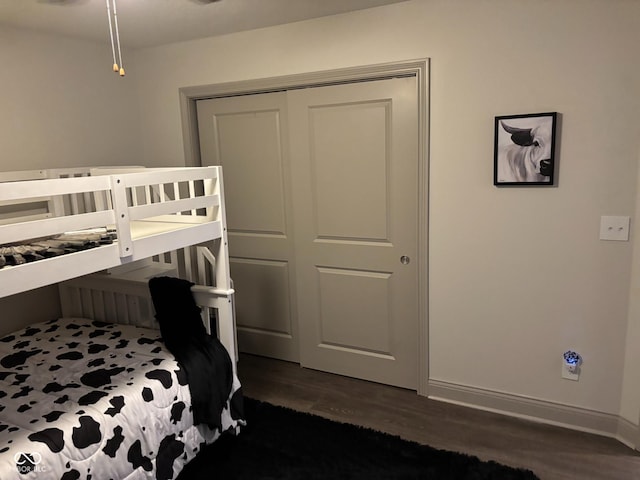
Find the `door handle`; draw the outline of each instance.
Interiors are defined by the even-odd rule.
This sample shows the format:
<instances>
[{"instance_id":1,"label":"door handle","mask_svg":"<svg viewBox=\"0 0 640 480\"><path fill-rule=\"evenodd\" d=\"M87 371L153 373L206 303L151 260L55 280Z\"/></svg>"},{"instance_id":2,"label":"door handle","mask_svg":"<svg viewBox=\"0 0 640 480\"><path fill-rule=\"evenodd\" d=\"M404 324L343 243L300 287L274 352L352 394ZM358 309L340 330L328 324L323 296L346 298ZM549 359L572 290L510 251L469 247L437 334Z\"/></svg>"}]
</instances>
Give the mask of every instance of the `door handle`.
<instances>
[{"instance_id":1,"label":"door handle","mask_svg":"<svg viewBox=\"0 0 640 480\"><path fill-rule=\"evenodd\" d=\"M405 255L402 255L400 258L400 262L404 265L406 265L410 263L410 257Z\"/></svg>"}]
</instances>

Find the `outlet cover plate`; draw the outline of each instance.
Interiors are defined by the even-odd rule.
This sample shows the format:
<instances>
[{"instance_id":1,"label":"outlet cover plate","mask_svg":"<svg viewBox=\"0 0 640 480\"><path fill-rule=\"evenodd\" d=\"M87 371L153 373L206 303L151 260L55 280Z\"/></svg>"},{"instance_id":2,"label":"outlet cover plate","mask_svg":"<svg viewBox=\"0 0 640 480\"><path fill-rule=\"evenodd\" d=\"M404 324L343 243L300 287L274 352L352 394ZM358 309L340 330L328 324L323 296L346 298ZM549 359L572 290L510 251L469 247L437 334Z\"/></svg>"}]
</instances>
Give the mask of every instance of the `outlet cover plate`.
<instances>
[{"instance_id":1,"label":"outlet cover plate","mask_svg":"<svg viewBox=\"0 0 640 480\"><path fill-rule=\"evenodd\" d=\"M579 380L579 373L580 367L577 368L576 373L570 373L563 361L562 368L562 378L570 380L577 381Z\"/></svg>"}]
</instances>

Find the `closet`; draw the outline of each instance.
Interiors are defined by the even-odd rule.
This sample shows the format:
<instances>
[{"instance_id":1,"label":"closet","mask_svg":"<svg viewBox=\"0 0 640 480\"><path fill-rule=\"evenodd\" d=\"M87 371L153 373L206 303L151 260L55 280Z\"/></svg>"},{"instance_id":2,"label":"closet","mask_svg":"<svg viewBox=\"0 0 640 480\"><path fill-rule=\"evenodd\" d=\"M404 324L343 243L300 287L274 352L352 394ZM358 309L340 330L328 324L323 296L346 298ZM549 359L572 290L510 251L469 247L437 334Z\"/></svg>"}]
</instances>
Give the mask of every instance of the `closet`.
<instances>
[{"instance_id":1,"label":"closet","mask_svg":"<svg viewBox=\"0 0 640 480\"><path fill-rule=\"evenodd\" d=\"M419 114L417 78L412 76L292 89L282 91L197 100L196 105L201 165L222 165L224 171L231 273L237 292L238 343L241 351L297 362L302 366L413 389L418 388L419 294L418 290Z\"/></svg>"}]
</instances>

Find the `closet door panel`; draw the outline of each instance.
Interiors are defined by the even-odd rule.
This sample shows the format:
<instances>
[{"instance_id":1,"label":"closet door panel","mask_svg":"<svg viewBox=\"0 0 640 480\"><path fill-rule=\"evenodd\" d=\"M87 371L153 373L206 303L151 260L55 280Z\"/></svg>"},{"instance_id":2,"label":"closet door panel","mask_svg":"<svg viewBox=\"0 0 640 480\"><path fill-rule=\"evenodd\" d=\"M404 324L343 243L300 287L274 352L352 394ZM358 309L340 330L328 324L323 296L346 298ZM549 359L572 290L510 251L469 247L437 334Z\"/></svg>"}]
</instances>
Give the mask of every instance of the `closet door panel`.
<instances>
[{"instance_id":1,"label":"closet door panel","mask_svg":"<svg viewBox=\"0 0 640 480\"><path fill-rule=\"evenodd\" d=\"M197 104L202 165L222 165L224 173L231 273L236 290L236 312L238 332L238 343L240 351L292 361L299 361L297 330L297 320L295 312L295 275L292 233L288 146L286 134L287 126L286 93L270 93L257 95L201 100Z\"/></svg>"},{"instance_id":2,"label":"closet door panel","mask_svg":"<svg viewBox=\"0 0 640 480\"><path fill-rule=\"evenodd\" d=\"M416 78L411 77L320 87L291 91L288 96L293 187L301 366L413 389L417 389L418 303L417 287L418 217L418 111Z\"/></svg>"}]
</instances>

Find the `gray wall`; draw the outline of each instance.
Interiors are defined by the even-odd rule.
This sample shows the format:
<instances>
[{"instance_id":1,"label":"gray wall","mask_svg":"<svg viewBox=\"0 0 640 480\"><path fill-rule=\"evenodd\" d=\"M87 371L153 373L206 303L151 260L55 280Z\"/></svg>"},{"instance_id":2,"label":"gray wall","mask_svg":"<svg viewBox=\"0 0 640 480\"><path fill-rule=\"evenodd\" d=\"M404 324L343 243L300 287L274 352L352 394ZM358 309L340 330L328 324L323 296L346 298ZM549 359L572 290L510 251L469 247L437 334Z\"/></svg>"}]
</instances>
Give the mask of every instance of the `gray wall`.
<instances>
[{"instance_id":1,"label":"gray wall","mask_svg":"<svg viewBox=\"0 0 640 480\"><path fill-rule=\"evenodd\" d=\"M636 230L630 242L603 242L598 239L600 215L630 215L636 226L636 196L640 130L640 63L630 60L640 42L640 2L628 0L412 0L396 5L254 31L130 52L126 79L111 76L108 45L94 45L0 29L0 61L13 69L0 71L2 110L0 117L1 170L89 164L178 165L184 163L178 88L420 58L431 58L429 238L429 327L430 379L618 415L637 426L640 407L640 306L637 268L631 268ZM493 119L495 115L553 111L561 112L558 188L498 189L492 185ZM581 352L585 360L579 383L563 380L560 374L562 352L570 348ZM640 250L635 241L636 264Z\"/></svg>"},{"instance_id":2,"label":"gray wall","mask_svg":"<svg viewBox=\"0 0 640 480\"><path fill-rule=\"evenodd\" d=\"M111 72L110 46L87 43L4 27L0 27L0 103L0 170L4 171L94 165L116 165L140 163L139 122L134 85L128 77L122 79ZM0 299L0 335L32 322L52 319L60 314L56 286L51 286L26 294Z\"/></svg>"},{"instance_id":3,"label":"gray wall","mask_svg":"<svg viewBox=\"0 0 640 480\"><path fill-rule=\"evenodd\" d=\"M640 3L617 0L512 1L414 0L405 3L321 19L138 51L128 63L139 81L144 159L170 165L183 155L177 88L427 57L431 59L429 334L430 379L585 408L592 411L619 414L622 398L632 247L632 242L605 242L598 240L600 215L634 215L640 124L640 67L629 59L631 46L640 44ZM560 111L559 188L498 189L492 185L493 119L495 115ZM569 348L579 351L585 359L579 383L561 379L561 355ZM624 413L636 425L640 400L633 400Z\"/></svg>"}]
</instances>

